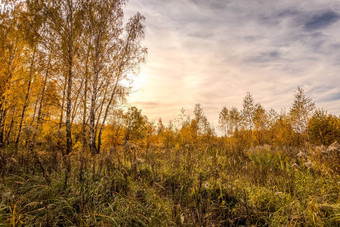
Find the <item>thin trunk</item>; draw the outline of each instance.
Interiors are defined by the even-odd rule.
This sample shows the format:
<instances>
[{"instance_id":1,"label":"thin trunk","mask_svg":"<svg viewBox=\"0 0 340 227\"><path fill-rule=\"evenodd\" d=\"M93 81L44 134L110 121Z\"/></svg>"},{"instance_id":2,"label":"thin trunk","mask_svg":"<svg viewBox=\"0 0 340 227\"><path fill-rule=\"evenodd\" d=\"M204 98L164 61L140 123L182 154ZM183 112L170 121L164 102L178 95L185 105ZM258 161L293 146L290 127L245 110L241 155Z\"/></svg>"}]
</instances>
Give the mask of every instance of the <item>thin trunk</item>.
<instances>
[{"instance_id":1,"label":"thin trunk","mask_svg":"<svg viewBox=\"0 0 340 227\"><path fill-rule=\"evenodd\" d=\"M79 97L81 93L82 88L83 90L83 85L84 81L82 81L77 92L76 91L76 96L73 100L74 102L74 106L72 111L71 120L71 124L73 124L73 122L77 114L77 112L81 102L79 101Z\"/></svg>"},{"instance_id":2,"label":"thin trunk","mask_svg":"<svg viewBox=\"0 0 340 227\"><path fill-rule=\"evenodd\" d=\"M91 101L90 114L89 134L89 140L90 150L92 154L95 154L96 147L95 140L95 106L97 98L97 89L98 79L98 75L95 75L93 86Z\"/></svg>"},{"instance_id":3,"label":"thin trunk","mask_svg":"<svg viewBox=\"0 0 340 227\"><path fill-rule=\"evenodd\" d=\"M38 108L39 98L40 95L38 95L38 99L37 97L35 104L34 105L34 110L31 123L30 122L30 126L31 128L35 120L36 116L37 108Z\"/></svg>"},{"instance_id":4,"label":"thin trunk","mask_svg":"<svg viewBox=\"0 0 340 227\"><path fill-rule=\"evenodd\" d=\"M0 148L3 145L4 141L4 125L3 112L4 112L2 108L2 103L0 103Z\"/></svg>"},{"instance_id":5,"label":"thin trunk","mask_svg":"<svg viewBox=\"0 0 340 227\"><path fill-rule=\"evenodd\" d=\"M41 94L41 98L40 100L38 113L36 126L32 141L33 145L34 147L35 145L36 137L39 129L41 118L42 112L45 96L45 92L47 84L47 80L49 75L50 63L51 60L49 56L49 58L48 63L45 76L42 90Z\"/></svg>"},{"instance_id":6,"label":"thin trunk","mask_svg":"<svg viewBox=\"0 0 340 227\"><path fill-rule=\"evenodd\" d=\"M99 27L99 31L95 33L96 36L94 41L95 43L95 52L93 69L94 77L93 87L92 94L91 102L90 115L90 125L89 136L90 150L93 155L96 153L96 138L95 121L95 103L97 99L98 94L98 89L99 75L101 68L99 65L100 57L100 45L102 34L102 27Z\"/></svg>"},{"instance_id":7,"label":"thin trunk","mask_svg":"<svg viewBox=\"0 0 340 227\"><path fill-rule=\"evenodd\" d=\"M16 106L13 110L11 122L8 130L7 133L5 140L5 144L8 145L10 141L10 135L12 131L14 124L15 120L15 116L16 110L17 107Z\"/></svg>"},{"instance_id":8,"label":"thin trunk","mask_svg":"<svg viewBox=\"0 0 340 227\"><path fill-rule=\"evenodd\" d=\"M251 136L251 148L253 148L253 130L251 126L250 130Z\"/></svg>"},{"instance_id":9,"label":"thin trunk","mask_svg":"<svg viewBox=\"0 0 340 227\"><path fill-rule=\"evenodd\" d=\"M66 107L66 154L67 154L71 153L72 149L71 124L71 106L72 102L71 98L72 90L72 74L73 58L70 50L69 55L69 67L67 81L67 93L66 102L67 100Z\"/></svg>"},{"instance_id":10,"label":"thin trunk","mask_svg":"<svg viewBox=\"0 0 340 227\"><path fill-rule=\"evenodd\" d=\"M86 120L87 104L87 97L88 81L87 73L86 71L85 78L85 84L84 91L83 108L83 121L82 125L83 141L82 146L83 152L85 151L87 147L86 130Z\"/></svg>"},{"instance_id":11,"label":"thin trunk","mask_svg":"<svg viewBox=\"0 0 340 227\"><path fill-rule=\"evenodd\" d=\"M112 91L110 99L105 111L105 114L103 120L98 136L98 147L97 151L98 153L100 152L101 144L101 138L102 134L105 124L110 108L115 96L121 74L122 74L122 69L124 61L125 56L126 56L128 44L130 39L130 35L127 40L126 46L124 48L124 53L119 66L118 70L117 77L113 91ZM127 137L129 137L129 131L128 129Z\"/></svg>"},{"instance_id":12,"label":"thin trunk","mask_svg":"<svg viewBox=\"0 0 340 227\"><path fill-rule=\"evenodd\" d=\"M91 43L89 42L87 47L87 51L85 67L85 79L84 92L83 103L83 107L82 132L83 136L82 147L83 153L88 148L87 139L87 124L86 120L87 112L87 100L88 82L88 66L90 51L90 45Z\"/></svg>"},{"instance_id":13,"label":"thin trunk","mask_svg":"<svg viewBox=\"0 0 340 227\"><path fill-rule=\"evenodd\" d=\"M67 100L66 107L66 155L67 155L72 152L72 134L71 129L72 121L71 123L72 105L72 88L73 74L72 69L73 71L74 51L75 46L74 48L75 39L73 31L74 16L73 13L73 1L68 0L68 2L67 3L70 11L67 19L69 27L69 31L68 50L68 70L67 85L66 102ZM64 180L67 182L67 179Z\"/></svg>"},{"instance_id":14,"label":"thin trunk","mask_svg":"<svg viewBox=\"0 0 340 227\"><path fill-rule=\"evenodd\" d=\"M63 89L63 93L62 97L61 110L60 114L59 123L58 131L60 131L62 127L63 121L64 111L65 103L66 87L67 83L66 82L66 78L64 84Z\"/></svg>"},{"instance_id":15,"label":"thin trunk","mask_svg":"<svg viewBox=\"0 0 340 227\"><path fill-rule=\"evenodd\" d=\"M89 140L90 150L93 155L96 153L96 143L95 124L95 108L97 99L99 76L98 63L99 57L98 42L96 46L95 58L94 67L93 66L94 72L94 79L92 89L91 105L90 110L90 117Z\"/></svg>"},{"instance_id":16,"label":"thin trunk","mask_svg":"<svg viewBox=\"0 0 340 227\"><path fill-rule=\"evenodd\" d=\"M16 45L18 37L17 39L16 37L14 45L14 50L11 48L9 48L10 55L9 56L7 66L7 71L8 75L4 81L3 85L4 86L0 88L0 146L2 146L4 142L5 126L6 111L7 111L5 104L5 93L7 89L9 86L7 85L12 78L13 77L12 70L12 66L14 59L16 49L17 45Z\"/></svg>"},{"instance_id":17,"label":"thin trunk","mask_svg":"<svg viewBox=\"0 0 340 227\"><path fill-rule=\"evenodd\" d=\"M4 139L5 123L6 111L3 107L3 105L1 102L0 111L0 147L4 145Z\"/></svg>"},{"instance_id":18,"label":"thin trunk","mask_svg":"<svg viewBox=\"0 0 340 227\"><path fill-rule=\"evenodd\" d=\"M87 63L86 61L85 80L84 90L83 107L83 113L82 132L83 136L82 147L83 154L86 151L88 146L87 147L86 132L86 120L87 102L87 90L88 82L87 67ZM79 177L79 181L82 182L83 182L84 164L84 155L81 155L80 160L81 164L80 166Z\"/></svg>"},{"instance_id":19,"label":"thin trunk","mask_svg":"<svg viewBox=\"0 0 340 227\"><path fill-rule=\"evenodd\" d=\"M100 106L100 108L97 118L97 122L95 127L95 131L94 136L95 134L95 138L96 140L96 136L98 132L99 122L100 124L100 118L101 118L104 107L104 103L106 102L107 91L107 87L104 92L104 96Z\"/></svg>"},{"instance_id":20,"label":"thin trunk","mask_svg":"<svg viewBox=\"0 0 340 227\"><path fill-rule=\"evenodd\" d=\"M33 69L35 57L36 52L36 48L34 48L33 53L32 59L30 67L29 79L24 104L21 116L21 120L20 121L18 133L16 141L16 147L18 147L20 140L21 133L24 119L26 110L28 106L29 102L30 93L31 91L32 79Z\"/></svg>"},{"instance_id":21,"label":"thin trunk","mask_svg":"<svg viewBox=\"0 0 340 227\"><path fill-rule=\"evenodd\" d=\"M100 152L101 144L101 139L102 133L103 131L110 107L114 99L118 85L120 77L122 73L122 68L124 64L124 59L126 55L128 47L129 42L131 37L129 33L126 44L123 50L123 54L118 68L117 71L117 77L113 91L112 91L110 99L105 111L105 114L103 120L98 136L98 147L97 151L98 153ZM129 137L129 131L128 129L128 133L127 137Z\"/></svg>"},{"instance_id":22,"label":"thin trunk","mask_svg":"<svg viewBox=\"0 0 340 227\"><path fill-rule=\"evenodd\" d=\"M98 136L98 148L97 150L98 154L100 152L101 144L101 138L104 127L108 114L111 105L114 99L118 85L119 79L120 79L121 71L121 67L120 67L115 84L115 86L111 94L111 96L108 104L106 108L102 124L101 125L100 130Z\"/></svg>"}]
</instances>

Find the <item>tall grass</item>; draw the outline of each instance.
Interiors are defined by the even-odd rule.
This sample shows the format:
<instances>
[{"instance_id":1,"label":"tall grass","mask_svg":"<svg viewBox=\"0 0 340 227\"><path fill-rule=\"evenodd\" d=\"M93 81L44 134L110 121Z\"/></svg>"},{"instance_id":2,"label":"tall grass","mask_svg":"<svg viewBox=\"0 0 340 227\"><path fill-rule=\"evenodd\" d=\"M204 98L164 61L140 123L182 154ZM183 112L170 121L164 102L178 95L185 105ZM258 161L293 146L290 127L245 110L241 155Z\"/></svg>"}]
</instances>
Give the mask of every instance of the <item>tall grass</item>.
<instances>
[{"instance_id":1,"label":"tall grass","mask_svg":"<svg viewBox=\"0 0 340 227\"><path fill-rule=\"evenodd\" d=\"M211 146L204 149L187 147L170 150L162 149L141 150L124 147L105 152L94 157L86 153L75 153L66 157L70 167L69 171L64 171L67 166L61 153L39 147L35 152L23 149L17 152L9 148L0 151L0 172L1 176L0 191L0 225L40 225L47 226L62 225L66 226L75 225L152 226L234 226L242 225L253 226L337 226L340 222L340 179L333 159L323 155L317 148L302 151L304 155L298 155L300 151L292 149L284 151L278 148L260 147L237 153L226 150L218 146Z\"/></svg>"}]
</instances>

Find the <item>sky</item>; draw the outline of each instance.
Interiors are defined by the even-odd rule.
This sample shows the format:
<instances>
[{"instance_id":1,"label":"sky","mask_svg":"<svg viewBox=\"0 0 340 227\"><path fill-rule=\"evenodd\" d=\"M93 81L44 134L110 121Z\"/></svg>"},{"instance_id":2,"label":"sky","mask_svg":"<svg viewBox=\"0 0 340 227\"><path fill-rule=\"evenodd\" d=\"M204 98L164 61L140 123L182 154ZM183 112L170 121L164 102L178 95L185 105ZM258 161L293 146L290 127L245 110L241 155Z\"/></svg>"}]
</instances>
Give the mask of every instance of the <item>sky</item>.
<instances>
[{"instance_id":1,"label":"sky","mask_svg":"<svg viewBox=\"0 0 340 227\"><path fill-rule=\"evenodd\" d=\"M196 103L200 103L209 120L216 123L222 106L242 108L242 101L247 92L251 93L256 101L268 109L273 108L279 112L282 108L289 110L298 86L302 87L318 106L333 114L340 115L340 1L336 0L192 0L130 0L125 7L126 16L132 15L138 11L146 17L145 26L146 31L144 44L148 49L147 62L142 67L139 75L135 78L133 91L128 99L129 104L143 109L143 113L153 120L160 118L167 121L179 115L181 107L190 113Z\"/></svg>"}]
</instances>

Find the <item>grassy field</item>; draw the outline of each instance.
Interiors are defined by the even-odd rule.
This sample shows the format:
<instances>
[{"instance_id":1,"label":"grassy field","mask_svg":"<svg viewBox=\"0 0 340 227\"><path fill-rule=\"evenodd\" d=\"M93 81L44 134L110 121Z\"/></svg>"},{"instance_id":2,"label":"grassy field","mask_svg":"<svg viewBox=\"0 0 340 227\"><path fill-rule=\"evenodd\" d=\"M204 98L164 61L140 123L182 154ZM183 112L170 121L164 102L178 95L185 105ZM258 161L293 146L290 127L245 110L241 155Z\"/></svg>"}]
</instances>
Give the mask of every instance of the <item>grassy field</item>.
<instances>
[{"instance_id":1,"label":"grassy field","mask_svg":"<svg viewBox=\"0 0 340 227\"><path fill-rule=\"evenodd\" d=\"M242 152L233 152L217 143L200 150L191 146L169 150L159 148L144 150L130 144L93 156L79 152L63 157L60 152L42 148L32 151L23 149L18 151L8 148L0 151L0 225L9 226L21 225L62 226L80 225L85 226L102 225L125 226L338 226L340 222L340 182L338 161L339 150L328 148L282 149L266 146L258 147Z\"/></svg>"}]
</instances>

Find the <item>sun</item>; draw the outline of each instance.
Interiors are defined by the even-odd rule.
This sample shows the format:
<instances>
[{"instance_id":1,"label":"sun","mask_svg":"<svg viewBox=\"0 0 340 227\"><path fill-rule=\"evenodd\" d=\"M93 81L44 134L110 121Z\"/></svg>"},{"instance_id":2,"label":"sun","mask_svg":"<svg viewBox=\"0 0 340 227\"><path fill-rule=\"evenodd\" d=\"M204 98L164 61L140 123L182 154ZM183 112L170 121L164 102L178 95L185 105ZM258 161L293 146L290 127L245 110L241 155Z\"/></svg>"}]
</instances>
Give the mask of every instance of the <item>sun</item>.
<instances>
[{"instance_id":1,"label":"sun","mask_svg":"<svg viewBox=\"0 0 340 227\"><path fill-rule=\"evenodd\" d=\"M146 84L146 75L143 73L139 73L141 74L128 74L127 77L120 81L120 84L125 87L129 87L133 89L134 90L140 90L144 88Z\"/></svg>"},{"instance_id":2,"label":"sun","mask_svg":"<svg viewBox=\"0 0 340 227\"><path fill-rule=\"evenodd\" d=\"M132 77L132 87L135 89L139 89L137 90L144 88L144 87L146 83L146 75L145 75L142 73L139 74Z\"/></svg>"}]
</instances>

